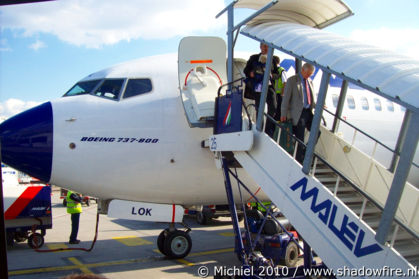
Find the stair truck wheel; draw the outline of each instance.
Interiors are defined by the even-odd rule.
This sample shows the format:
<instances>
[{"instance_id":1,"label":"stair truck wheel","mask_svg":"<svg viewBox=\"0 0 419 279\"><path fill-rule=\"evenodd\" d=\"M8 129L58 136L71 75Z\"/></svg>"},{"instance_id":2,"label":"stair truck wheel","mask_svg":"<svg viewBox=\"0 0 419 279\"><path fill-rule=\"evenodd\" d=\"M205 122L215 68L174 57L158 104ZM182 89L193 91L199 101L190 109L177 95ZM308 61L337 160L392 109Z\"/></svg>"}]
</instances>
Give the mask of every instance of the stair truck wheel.
<instances>
[{"instance_id":1,"label":"stair truck wheel","mask_svg":"<svg viewBox=\"0 0 419 279\"><path fill-rule=\"evenodd\" d=\"M41 234L37 233L32 233L28 238L28 244L31 248L36 249L41 248L44 243L44 238Z\"/></svg>"},{"instance_id":2,"label":"stair truck wheel","mask_svg":"<svg viewBox=\"0 0 419 279\"><path fill-rule=\"evenodd\" d=\"M281 232L281 229L279 225L272 219L267 219L264 226L263 231L265 234L271 236L277 234Z\"/></svg>"},{"instance_id":3,"label":"stair truck wheel","mask_svg":"<svg viewBox=\"0 0 419 279\"><path fill-rule=\"evenodd\" d=\"M290 241L287 246L286 249L284 261L286 266L289 267L295 267L298 261L299 249L296 243L292 241Z\"/></svg>"},{"instance_id":4,"label":"stair truck wheel","mask_svg":"<svg viewBox=\"0 0 419 279\"><path fill-rule=\"evenodd\" d=\"M192 247L192 241L188 233L178 230L176 230L172 232L169 231L164 242L164 246L166 254L169 258L177 259L186 257L189 253Z\"/></svg>"},{"instance_id":5,"label":"stair truck wheel","mask_svg":"<svg viewBox=\"0 0 419 279\"><path fill-rule=\"evenodd\" d=\"M162 231L159 235L157 239L157 246L159 250L162 254L167 256L167 255L164 248L165 247L164 244L166 238L166 234L168 230L166 229Z\"/></svg>"}]
</instances>

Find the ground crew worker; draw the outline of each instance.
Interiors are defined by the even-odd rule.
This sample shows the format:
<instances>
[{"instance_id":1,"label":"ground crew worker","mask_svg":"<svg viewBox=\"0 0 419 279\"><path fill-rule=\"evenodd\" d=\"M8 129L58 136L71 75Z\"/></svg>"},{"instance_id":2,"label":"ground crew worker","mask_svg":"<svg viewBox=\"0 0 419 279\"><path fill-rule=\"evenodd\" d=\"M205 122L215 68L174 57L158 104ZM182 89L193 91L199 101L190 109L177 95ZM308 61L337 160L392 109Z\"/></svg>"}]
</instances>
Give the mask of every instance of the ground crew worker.
<instances>
[{"instance_id":1,"label":"ground crew worker","mask_svg":"<svg viewBox=\"0 0 419 279\"><path fill-rule=\"evenodd\" d=\"M78 244L81 242L77 238L78 231L79 227L80 213L82 212L82 208L81 203L82 200L80 196L68 190L66 198L67 206L67 213L71 214L71 222L72 226L71 233L69 241L69 244Z\"/></svg>"},{"instance_id":2,"label":"ground crew worker","mask_svg":"<svg viewBox=\"0 0 419 279\"><path fill-rule=\"evenodd\" d=\"M273 75L274 83L274 87L276 94L276 98L277 104L275 118L276 120L280 120L281 112L281 110L282 98L287 79L286 72L284 68L280 66L280 58L277 56L273 56L273 63L278 66L277 67L277 72Z\"/></svg>"}]
</instances>

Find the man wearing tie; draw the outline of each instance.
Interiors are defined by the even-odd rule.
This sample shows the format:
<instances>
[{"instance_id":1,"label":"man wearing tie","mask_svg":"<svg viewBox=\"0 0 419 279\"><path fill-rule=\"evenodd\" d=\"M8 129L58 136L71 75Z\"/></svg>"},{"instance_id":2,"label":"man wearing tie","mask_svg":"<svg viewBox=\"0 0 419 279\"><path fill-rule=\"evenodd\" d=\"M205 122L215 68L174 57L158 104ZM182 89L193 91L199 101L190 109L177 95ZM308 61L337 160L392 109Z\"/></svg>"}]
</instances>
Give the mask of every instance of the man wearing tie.
<instances>
[{"instance_id":1,"label":"man wearing tie","mask_svg":"<svg viewBox=\"0 0 419 279\"><path fill-rule=\"evenodd\" d=\"M313 96L313 88L312 81L308 78L314 73L314 66L310 64L306 63L302 66L301 72L293 76L288 79L285 88L281 108L281 122L285 122L289 118L292 122L294 135L303 142L306 127L310 131L313 115L312 111L315 106ZM298 162L302 163L304 158L305 150L299 145L297 150L296 159Z\"/></svg>"}]
</instances>

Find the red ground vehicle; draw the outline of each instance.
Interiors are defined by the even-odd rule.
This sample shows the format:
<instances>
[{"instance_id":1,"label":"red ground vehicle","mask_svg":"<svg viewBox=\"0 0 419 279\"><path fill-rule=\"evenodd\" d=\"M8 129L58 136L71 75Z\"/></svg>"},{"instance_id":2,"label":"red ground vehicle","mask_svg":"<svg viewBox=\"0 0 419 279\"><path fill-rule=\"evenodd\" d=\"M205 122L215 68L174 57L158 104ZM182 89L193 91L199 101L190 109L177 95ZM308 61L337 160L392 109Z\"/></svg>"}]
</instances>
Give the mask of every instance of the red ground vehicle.
<instances>
[{"instance_id":1,"label":"red ground vehicle","mask_svg":"<svg viewBox=\"0 0 419 279\"><path fill-rule=\"evenodd\" d=\"M66 206L67 202L66 199L68 190L63 188L61 188L60 193L60 199L63 199L63 206ZM96 201L97 203L96 199L92 198L88 196L83 196L82 194L82 205L83 203L86 204L88 206L90 206L90 202L92 199Z\"/></svg>"}]
</instances>

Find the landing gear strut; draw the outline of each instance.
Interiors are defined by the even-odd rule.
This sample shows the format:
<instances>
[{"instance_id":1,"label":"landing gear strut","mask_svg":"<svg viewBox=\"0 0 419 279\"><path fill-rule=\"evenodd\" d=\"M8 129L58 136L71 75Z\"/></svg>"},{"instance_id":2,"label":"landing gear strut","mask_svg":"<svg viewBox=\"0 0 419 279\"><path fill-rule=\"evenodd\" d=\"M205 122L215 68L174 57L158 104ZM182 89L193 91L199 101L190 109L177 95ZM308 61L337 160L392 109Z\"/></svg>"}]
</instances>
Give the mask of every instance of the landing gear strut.
<instances>
[{"instance_id":1,"label":"landing gear strut","mask_svg":"<svg viewBox=\"0 0 419 279\"><path fill-rule=\"evenodd\" d=\"M160 252L166 256L173 259L177 259L186 257L189 253L192 247L192 241L189 235L190 230L188 227L185 231L176 229L172 223L170 227L162 231L158 237L157 241L157 245Z\"/></svg>"}]
</instances>

